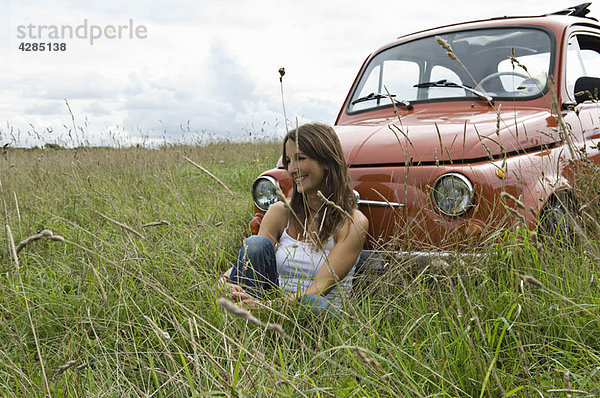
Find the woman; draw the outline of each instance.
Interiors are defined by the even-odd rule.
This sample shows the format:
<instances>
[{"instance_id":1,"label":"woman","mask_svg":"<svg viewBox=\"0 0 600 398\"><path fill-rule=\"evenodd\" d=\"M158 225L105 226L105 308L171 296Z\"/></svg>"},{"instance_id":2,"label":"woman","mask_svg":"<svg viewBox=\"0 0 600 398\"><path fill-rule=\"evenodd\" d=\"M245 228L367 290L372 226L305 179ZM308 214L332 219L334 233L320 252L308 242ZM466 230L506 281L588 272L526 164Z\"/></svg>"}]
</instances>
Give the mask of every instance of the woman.
<instances>
[{"instance_id":1,"label":"woman","mask_svg":"<svg viewBox=\"0 0 600 398\"><path fill-rule=\"evenodd\" d=\"M272 205L263 217L258 234L245 240L234 266L223 275L220 281L225 282L229 296L252 308L256 306L258 299L269 298L272 291L282 291L287 302L297 301L310 307L313 312L329 311L334 312L341 307L343 298L351 291L353 273L365 240L368 223L367 219L357 208L340 142L334 130L329 125L313 123L300 126L286 134L283 145L283 164L293 182L293 192L289 201L280 201Z\"/></svg>"}]
</instances>

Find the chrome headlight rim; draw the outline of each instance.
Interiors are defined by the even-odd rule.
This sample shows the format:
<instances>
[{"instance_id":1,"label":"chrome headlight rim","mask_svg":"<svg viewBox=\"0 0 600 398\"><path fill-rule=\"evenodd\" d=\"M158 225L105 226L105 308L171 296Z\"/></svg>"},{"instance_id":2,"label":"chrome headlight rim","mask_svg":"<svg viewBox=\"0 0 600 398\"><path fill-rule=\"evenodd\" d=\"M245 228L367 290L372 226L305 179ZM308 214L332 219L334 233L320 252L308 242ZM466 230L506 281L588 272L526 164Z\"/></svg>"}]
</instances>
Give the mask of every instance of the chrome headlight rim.
<instances>
[{"instance_id":1,"label":"chrome headlight rim","mask_svg":"<svg viewBox=\"0 0 600 398\"><path fill-rule=\"evenodd\" d=\"M443 214L452 217L457 217L465 214L473 207L475 194L473 185L469 179L465 175L454 172L450 172L442 175L436 179L433 185L432 194L433 202L439 211ZM461 208L454 211L453 212L446 209L440 204L437 196L439 185L448 178L454 178L464 185L468 193L466 203Z\"/></svg>"},{"instance_id":2,"label":"chrome headlight rim","mask_svg":"<svg viewBox=\"0 0 600 398\"><path fill-rule=\"evenodd\" d=\"M270 176L266 175L261 175L255 179L252 185L251 192L252 197L254 205L259 209L266 212L270 206L278 201L276 192L279 187L278 181L274 178ZM256 189L258 185L261 181L266 181L270 183L273 187L273 194L276 200L272 201L266 206L263 204L261 204L261 201L257 200L257 196Z\"/></svg>"}]
</instances>

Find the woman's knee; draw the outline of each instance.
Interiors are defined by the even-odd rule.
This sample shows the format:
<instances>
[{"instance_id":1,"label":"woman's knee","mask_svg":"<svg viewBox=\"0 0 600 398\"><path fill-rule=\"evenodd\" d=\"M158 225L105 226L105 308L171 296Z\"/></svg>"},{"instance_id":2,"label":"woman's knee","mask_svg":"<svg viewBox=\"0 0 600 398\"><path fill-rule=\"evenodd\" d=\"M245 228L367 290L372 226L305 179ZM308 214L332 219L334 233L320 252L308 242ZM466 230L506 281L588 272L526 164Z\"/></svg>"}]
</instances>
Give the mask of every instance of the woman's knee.
<instances>
[{"instance_id":1,"label":"woman's knee","mask_svg":"<svg viewBox=\"0 0 600 398\"><path fill-rule=\"evenodd\" d=\"M271 241L267 237L255 235L253 235L246 238L242 246L243 249L246 254L263 253L264 251L273 250L273 245Z\"/></svg>"}]
</instances>

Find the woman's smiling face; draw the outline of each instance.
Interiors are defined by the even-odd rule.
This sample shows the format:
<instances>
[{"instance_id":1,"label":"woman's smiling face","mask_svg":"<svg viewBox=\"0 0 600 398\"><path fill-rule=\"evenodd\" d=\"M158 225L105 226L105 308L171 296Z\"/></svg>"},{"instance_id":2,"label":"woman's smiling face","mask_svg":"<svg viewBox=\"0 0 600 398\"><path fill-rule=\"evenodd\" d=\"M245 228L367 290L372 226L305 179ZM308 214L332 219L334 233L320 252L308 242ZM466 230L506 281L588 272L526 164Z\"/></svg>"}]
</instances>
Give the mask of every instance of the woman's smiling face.
<instances>
[{"instance_id":1,"label":"woman's smiling face","mask_svg":"<svg viewBox=\"0 0 600 398\"><path fill-rule=\"evenodd\" d=\"M325 168L316 160L310 157L301 151L293 140L288 139L285 145L286 158L283 164L287 164L287 172L294 182L299 193L310 194L316 194L317 190L323 191L325 180Z\"/></svg>"}]
</instances>

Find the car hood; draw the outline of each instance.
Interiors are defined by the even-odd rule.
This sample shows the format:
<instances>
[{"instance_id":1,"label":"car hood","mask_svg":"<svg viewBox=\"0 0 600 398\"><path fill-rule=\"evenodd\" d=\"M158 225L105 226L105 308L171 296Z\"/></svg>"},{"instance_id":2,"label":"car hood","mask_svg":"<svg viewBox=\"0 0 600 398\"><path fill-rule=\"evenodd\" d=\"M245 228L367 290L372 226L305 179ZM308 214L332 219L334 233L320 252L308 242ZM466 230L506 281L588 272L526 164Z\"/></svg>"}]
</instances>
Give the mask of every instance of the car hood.
<instances>
[{"instance_id":1,"label":"car hood","mask_svg":"<svg viewBox=\"0 0 600 398\"><path fill-rule=\"evenodd\" d=\"M495 158L554 144L558 139L558 134L554 132L557 119L546 110L534 109L522 110L496 113L492 111L479 112L421 112L415 111L400 118L386 118L366 120L349 126L335 126L346 155L348 164L352 166L412 163L465 162Z\"/></svg>"}]
</instances>

